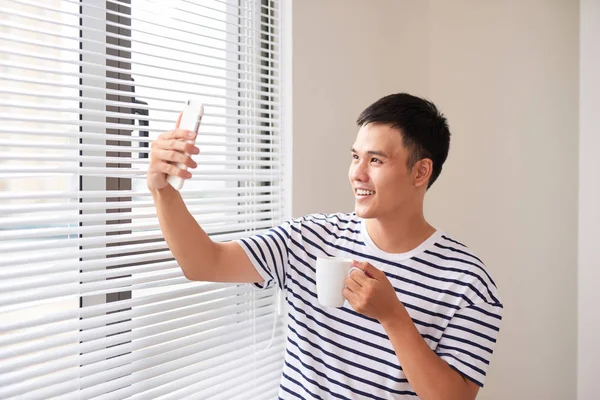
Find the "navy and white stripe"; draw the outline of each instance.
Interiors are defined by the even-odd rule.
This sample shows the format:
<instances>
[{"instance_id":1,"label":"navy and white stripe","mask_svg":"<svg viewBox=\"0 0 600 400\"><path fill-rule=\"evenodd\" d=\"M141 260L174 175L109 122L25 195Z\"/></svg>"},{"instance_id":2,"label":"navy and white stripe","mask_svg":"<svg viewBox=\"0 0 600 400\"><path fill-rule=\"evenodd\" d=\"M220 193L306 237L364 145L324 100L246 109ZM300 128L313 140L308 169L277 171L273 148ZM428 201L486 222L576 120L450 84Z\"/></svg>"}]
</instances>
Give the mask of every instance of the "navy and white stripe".
<instances>
[{"instance_id":1,"label":"navy and white stripe","mask_svg":"<svg viewBox=\"0 0 600 400\"><path fill-rule=\"evenodd\" d=\"M385 332L379 322L355 312L347 302L342 308L323 308L317 303L315 275L316 257L326 255L366 261L385 272L426 343L452 367L479 385L483 386L502 318L502 304L495 284L483 262L458 241L439 231L413 251L402 254L388 254L377 248L366 231L364 221L355 214L311 215L289 221L265 233L238 241L266 282L260 287L276 284L286 292L289 311L289 332L279 395L280 399L315 398L364 399L417 398L405 375Z\"/></svg>"}]
</instances>

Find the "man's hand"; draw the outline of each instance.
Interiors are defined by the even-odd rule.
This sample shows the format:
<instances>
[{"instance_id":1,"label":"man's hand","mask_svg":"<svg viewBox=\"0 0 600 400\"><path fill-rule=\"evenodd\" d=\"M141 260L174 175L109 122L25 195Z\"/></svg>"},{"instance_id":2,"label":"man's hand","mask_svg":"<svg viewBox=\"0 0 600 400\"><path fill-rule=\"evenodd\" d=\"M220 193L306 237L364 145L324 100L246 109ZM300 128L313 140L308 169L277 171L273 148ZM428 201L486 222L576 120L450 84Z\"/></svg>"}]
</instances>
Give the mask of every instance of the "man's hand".
<instances>
[{"instance_id":1,"label":"man's hand","mask_svg":"<svg viewBox=\"0 0 600 400\"><path fill-rule=\"evenodd\" d=\"M381 323L399 318L406 321L410 321L410 316L398 298L392 285L383 272L366 262L353 261L353 266L360 269L361 271L354 270L345 281L345 287L343 293L355 311L368 317L376 319Z\"/></svg>"},{"instance_id":2,"label":"man's hand","mask_svg":"<svg viewBox=\"0 0 600 400\"><path fill-rule=\"evenodd\" d=\"M147 184L149 189L162 189L168 185L167 176L170 175L178 176L184 179L189 179L192 174L188 171L184 171L176 166L177 163L183 163L189 168L197 168L197 163L189 156L187 156L183 153L194 154L199 154L199 149L193 144L184 142L187 139L194 139L196 134L190 131L179 129L182 114L180 112L176 125L176 129L162 134L155 140L151 144L150 160L147 175Z\"/></svg>"},{"instance_id":3,"label":"man's hand","mask_svg":"<svg viewBox=\"0 0 600 400\"><path fill-rule=\"evenodd\" d=\"M465 378L437 355L423 339L420 333L412 321L405 307L398 298L392 285L383 272L368 263L354 261L353 265L363 271L354 270L345 281L346 286L343 293L355 311L380 321L390 340L400 364L410 384L421 399L475 399L479 388L474 382Z\"/></svg>"}]
</instances>

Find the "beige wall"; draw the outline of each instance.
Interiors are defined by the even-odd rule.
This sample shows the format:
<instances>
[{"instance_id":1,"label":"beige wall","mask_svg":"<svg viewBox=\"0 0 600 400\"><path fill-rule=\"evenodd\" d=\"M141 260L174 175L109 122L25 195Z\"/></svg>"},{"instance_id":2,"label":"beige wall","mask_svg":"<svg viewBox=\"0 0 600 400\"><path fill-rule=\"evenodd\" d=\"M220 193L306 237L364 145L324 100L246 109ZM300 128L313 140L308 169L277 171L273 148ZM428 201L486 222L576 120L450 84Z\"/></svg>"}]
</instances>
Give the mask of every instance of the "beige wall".
<instances>
[{"instance_id":1,"label":"beige wall","mask_svg":"<svg viewBox=\"0 0 600 400\"><path fill-rule=\"evenodd\" d=\"M574 399L576 395L577 257L578 123L578 6L574 1L520 1L480 2L455 0L435 2L430 22L431 33L430 95L443 106L452 124L455 140L446 175L429 200L429 215L437 222L468 242L486 261L495 274L505 303L506 313L488 389L482 398L506 399L519 392L521 399Z\"/></svg>"},{"instance_id":2,"label":"beige wall","mask_svg":"<svg viewBox=\"0 0 600 400\"><path fill-rule=\"evenodd\" d=\"M426 17L427 4L413 0L413 14L418 13L418 19L404 13L401 8L395 7L396 0L365 1L329 0L295 0L292 8L293 28L293 146L294 168L293 182L294 202L293 214L297 216L312 212L352 211L353 199L347 177L351 149L357 130L355 121L361 111L372 101L400 87L415 91L427 84L427 74L423 67L427 53L424 39L419 43L412 35L418 28L418 20ZM398 56L392 48L416 55L419 59L397 66ZM394 17L388 10L398 11L399 17Z\"/></svg>"},{"instance_id":3,"label":"beige wall","mask_svg":"<svg viewBox=\"0 0 600 400\"><path fill-rule=\"evenodd\" d=\"M357 131L354 122L360 110L382 95L403 90L429 97L447 114L454 135L449 159L439 181L433 186L426 204L427 217L437 226L461 238L484 259L495 276L506 307L504 323L487 383L479 399L574 399L576 395L576 343L578 93L578 2L567 0L507 0L503 1L429 0L297 0L293 2L293 42L294 216L310 212L351 211L352 197L346 177L350 146Z\"/></svg>"}]
</instances>

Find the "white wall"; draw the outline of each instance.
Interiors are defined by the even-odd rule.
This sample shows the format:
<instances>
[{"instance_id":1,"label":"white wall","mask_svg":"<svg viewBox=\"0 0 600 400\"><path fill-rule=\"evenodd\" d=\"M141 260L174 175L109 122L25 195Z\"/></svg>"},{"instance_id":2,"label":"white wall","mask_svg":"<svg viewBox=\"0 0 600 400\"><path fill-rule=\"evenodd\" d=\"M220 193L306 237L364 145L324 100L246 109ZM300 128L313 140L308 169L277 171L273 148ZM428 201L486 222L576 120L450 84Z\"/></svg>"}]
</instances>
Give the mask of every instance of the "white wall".
<instances>
[{"instance_id":1,"label":"white wall","mask_svg":"<svg viewBox=\"0 0 600 400\"><path fill-rule=\"evenodd\" d=\"M573 399L576 395L577 284L578 98L578 3L570 0L506 0L501 2L456 0L298 0L293 3L294 214L351 210L352 198L346 176L350 147L356 133L355 119L361 110L379 97L392 92L406 91L431 98L447 114L453 134L450 157L439 181L433 187L427 199L427 214L434 224L466 241L486 262L496 278L507 310L486 388L481 392L480 399Z\"/></svg>"},{"instance_id":2,"label":"white wall","mask_svg":"<svg viewBox=\"0 0 600 400\"><path fill-rule=\"evenodd\" d=\"M599 361L600 357L600 291L597 287L600 283L600 261L598 261L598 241L600 237L600 179L597 175L600 171L600 16L600 0L581 0L580 57L580 99L579 190L579 285L578 364L578 400L592 400L598 398L598 379L600 375Z\"/></svg>"}]
</instances>

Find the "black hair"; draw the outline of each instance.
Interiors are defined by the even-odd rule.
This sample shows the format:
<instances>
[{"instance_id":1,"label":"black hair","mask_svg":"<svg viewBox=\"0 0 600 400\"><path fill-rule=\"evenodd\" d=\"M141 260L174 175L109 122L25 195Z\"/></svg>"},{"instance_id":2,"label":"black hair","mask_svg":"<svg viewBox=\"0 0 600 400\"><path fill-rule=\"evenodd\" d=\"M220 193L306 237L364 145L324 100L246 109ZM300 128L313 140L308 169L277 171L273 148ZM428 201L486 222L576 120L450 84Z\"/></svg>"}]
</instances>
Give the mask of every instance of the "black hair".
<instances>
[{"instance_id":1,"label":"black hair","mask_svg":"<svg viewBox=\"0 0 600 400\"><path fill-rule=\"evenodd\" d=\"M403 144L407 149L410 155L407 161L407 166L410 171L416 162L424 158L432 159L433 167L432 173L428 184L428 188L436 181L440 174L444 163L448 155L451 136L446 118L431 101L405 93L399 93L386 96L378 100L365 109L356 120L359 127L369 124L376 124L387 125L399 131L402 136Z\"/></svg>"}]
</instances>

